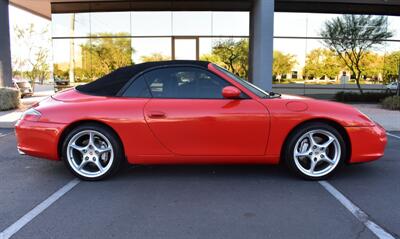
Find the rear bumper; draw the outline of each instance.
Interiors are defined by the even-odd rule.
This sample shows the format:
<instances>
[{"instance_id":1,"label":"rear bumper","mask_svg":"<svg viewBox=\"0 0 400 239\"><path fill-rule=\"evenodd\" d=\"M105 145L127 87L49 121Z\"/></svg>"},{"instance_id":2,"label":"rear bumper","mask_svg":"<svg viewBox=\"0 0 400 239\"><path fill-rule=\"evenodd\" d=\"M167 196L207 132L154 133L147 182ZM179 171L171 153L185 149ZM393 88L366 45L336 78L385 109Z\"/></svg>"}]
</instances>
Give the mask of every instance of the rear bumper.
<instances>
[{"instance_id":1,"label":"rear bumper","mask_svg":"<svg viewBox=\"0 0 400 239\"><path fill-rule=\"evenodd\" d=\"M384 152L387 142L386 132L384 128L377 123L374 127L347 127L346 130L349 136L351 144L351 152L350 163L358 163L372 161L381 158L384 154Z\"/></svg>"},{"instance_id":2,"label":"rear bumper","mask_svg":"<svg viewBox=\"0 0 400 239\"><path fill-rule=\"evenodd\" d=\"M64 124L53 123L43 122L36 122L21 120L16 123L15 128L16 135L17 141L17 147L20 154L25 154L36 157L44 158L52 160L59 160L58 149L58 143L60 134L65 126Z\"/></svg>"}]
</instances>

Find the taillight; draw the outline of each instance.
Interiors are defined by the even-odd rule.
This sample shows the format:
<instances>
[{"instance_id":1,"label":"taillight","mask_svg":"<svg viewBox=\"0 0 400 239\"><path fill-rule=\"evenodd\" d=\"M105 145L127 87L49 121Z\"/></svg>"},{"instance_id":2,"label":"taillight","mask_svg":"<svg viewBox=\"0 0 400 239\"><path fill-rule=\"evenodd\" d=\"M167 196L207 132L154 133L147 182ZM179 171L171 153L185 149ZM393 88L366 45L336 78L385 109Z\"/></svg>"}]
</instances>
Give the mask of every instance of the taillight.
<instances>
[{"instance_id":1,"label":"taillight","mask_svg":"<svg viewBox=\"0 0 400 239\"><path fill-rule=\"evenodd\" d=\"M29 109L24 112L23 113L21 117L21 120L32 121L38 121L40 118L41 117L41 113L33 108L31 108Z\"/></svg>"}]
</instances>

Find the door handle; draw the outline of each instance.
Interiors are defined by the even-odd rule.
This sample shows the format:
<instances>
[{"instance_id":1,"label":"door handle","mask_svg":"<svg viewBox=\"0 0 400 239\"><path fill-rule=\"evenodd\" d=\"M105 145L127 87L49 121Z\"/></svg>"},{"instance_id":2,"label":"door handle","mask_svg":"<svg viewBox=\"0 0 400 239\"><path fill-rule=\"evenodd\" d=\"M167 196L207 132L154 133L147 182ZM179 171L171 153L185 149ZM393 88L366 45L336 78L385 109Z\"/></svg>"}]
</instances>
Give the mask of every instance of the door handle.
<instances>
[{"instance_id":1,"label":"door handle","mask_svg":"<svg viewBox=\"0 0 400 239\"><path fill-rule=\"evenodd\" d=\"M152 111L148 113L148 116L151 118L161 118L165 117L166 114L164 112L158 111Z\"/></svg>"}]
</instances>

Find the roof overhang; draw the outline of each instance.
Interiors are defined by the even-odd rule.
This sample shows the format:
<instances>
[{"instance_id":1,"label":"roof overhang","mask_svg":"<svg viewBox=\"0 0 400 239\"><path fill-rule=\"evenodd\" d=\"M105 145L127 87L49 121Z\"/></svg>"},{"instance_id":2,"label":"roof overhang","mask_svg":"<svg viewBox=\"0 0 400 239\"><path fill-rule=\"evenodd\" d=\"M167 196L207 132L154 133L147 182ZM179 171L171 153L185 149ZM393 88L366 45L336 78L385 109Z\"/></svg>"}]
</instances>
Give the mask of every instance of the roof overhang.
<instances>
[{"instance_id":1,"label":"roof overhang","mask_svg":"<svg viewBox=\"0 0 400 239\"><path fill-rule=\"evenodd\" d=\"M84 12L95 11L128 11L132 10L149 11L210 11L251 11L253 0L10 0L11 4L40 16L50 19L52 13ZM286 12L309 12L332 13L376 14L391 15L400 15L400 0L275 0L275 11Z\"/></svg>"},{"instance_id":2,"label":"roof overhang","mask_svg":"<svg viewBox=\"0 0 400 239\"><path fill-rule=\"evenodd\" d=\"M49 0L9 0L10 4L17 7L32 13L39 16L47 19L51 19L51 1Z\"/></svg>"}]
</instances>

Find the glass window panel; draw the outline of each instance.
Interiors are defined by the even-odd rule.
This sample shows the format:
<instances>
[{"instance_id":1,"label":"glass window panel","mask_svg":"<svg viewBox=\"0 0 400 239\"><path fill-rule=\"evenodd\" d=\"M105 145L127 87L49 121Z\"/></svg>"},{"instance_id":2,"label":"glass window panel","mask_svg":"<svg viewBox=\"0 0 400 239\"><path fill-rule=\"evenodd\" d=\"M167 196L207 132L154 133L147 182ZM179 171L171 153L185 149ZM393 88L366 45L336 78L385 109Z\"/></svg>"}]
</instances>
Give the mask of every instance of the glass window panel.
<instances>
[{"instance_id":1,"label":"glass window panel","mask_svg":"<svg viewBox=\"0 0 400 239\"><path fill-rule=\"evenodd\" d=\"M135 64L139 63L151 61L167 60L171 60L171 37L153 38L149 38L132 38L132 47L134 51L133 56L133 60Z\"/></svg>"},{"instance_id":2,"label":"glass window panel","mask_svg":"<svg viewBox=\"0 0 400 239\"><path fill-rule=\"evenodd\" d=\"M330 20L339 16L341 15L336 14L318 14L311 13L307 14L307 36L310 37L320 37L320 32L323 28L326 21Z\"/></svg>"},{"instance_id":3,"label":"glass window panel","mask_svg":"<svg viewBox=\"0 0 400 239\"><path fill-rule=\"evenodd\" d=\"M282 83L297 83L297 81L302 81L302 72L305 62L307 47L307 43L306 39L296 39L278 38L274 38L274 52L273 75L274 73L273 79L274 79L273 83ZM297 75L297 79L293 79L292 74ZM291 62L291 65L286 63Z\"/></svg>"},{"instance_id":4,"label":"glass window panel","mask_svg":"<svg viewBox=\"0 0 400 239\"><path fill-rule=\"evenodd\" d=\"M82 49L82 56L91 60L92 65L91 76L92 79L95 79L105 75L121 67L131 65L132 63L132 47L131 38L91 38L91 47L87 49Z\"/></svg>"},{"instance_id":5,"label":"glass window panel","mask_svg":"<svg viewBox=\"0 0 400 239\"><path fill-rule=\"evenodd\" d=\"M392 39L399 40L400 40L400 17L398 16L389 16L388 19L388 29L394 32Z\"/></svg>"},{"instance_id":6,"label":"glass window panel","mask_svg":"<svg viewBox=\"0 0 400 239\"><path fill-rule=\"evenodd\" d=\"M70 40L68 39L56 39L58 40L53 40L53 70L54 78L57 79L62 79L66 80L69 79L70 59Z\"/></svg>"},{"instance_id":7,"label":"glass window panel","mask_svg":"<svg viewBox=\"0 0 400 239\"><path fill-rule=\"evenodd\" d=\"M90 33L90 22L89 13L78 13L72 14L52 14L52 37L66 37L73 36L77 37L88 36Z\"/></svg>"},{"instance_id":8,"label":"glass window panel","mask_svg":"<svg viewBox=\"0 0 400 239\"><path fill-rule=\"evenodd\" d=\"M182 35L186 36L191 35L196 36L207 35L211 35L212 22L211 19L212 17L211 12L173 12L172 18L173 28L173 35Z\"/></svg>"},{"instance_id":9,"label":"glass window panel","mask_svg":"<svg viewBox=\"0 0 400 239\"><path fill-rule=\"evenodd\" d=\"M175 59L178 60L196 60L197 56L197 46L196 39L175 39Z\"/></svg>"},{"instance_id":10,"label":"glass window panel","mask_svg":"<svg viewBox=\"0 0 400 239\"><path fill-rule=\"evenodd\" d=\"M91 61L91 57L86 53L90 51L91 45L89 39L57 39L53 41L53 51L54 73L54 79L61 79L78 82L85 82L93 80L91 70L92 66ZM69 50L74 49L71 51Z\"/></svg>"},{"instance_id":11,"label":"glass window panel","mask_svg":"<svg viewBox=\"0 0 400 239\"><path fill-rule=\"evenodd\" d=\"M91 23L91 34L94 35L106 36L110 35L131 36L130 17L130 12L94 12L96 13L91 13L90 17Z\"/></svg>"},{"instance_id":12,"label":"glass window panel","mask_svg":"<svg viewBox=\"0 0 400 239\"><path fill-rule=\"evenodd\" d=\"M400 42L387 42L385 47L384 64L382 80L383 78L383 84L387 84L394 81L397 81L399 72L400 56Z\"/></svg>"},{"instance_id":13,"label":"glass window panel","mask_svg":"<svg viewBox=\"0 0 400 239\"><path fill-rule=\"evenodd\" d=\"M335 84L339 83L339 77L341 73L344 69L344 65L341 61L337 56L337 54L326 47L322 40L308 39L306 42L306 56L304 64L301 70L301 73L304 79L306 84L320 84L325 85L330 84Z\"/></svg>"},{"instance_id":14,"label":"glass window panel","mask_svg":"<svg viewBox=\"0 0 400 239\"><path fill-rule=\"evenodd\" d=\"M200 47L199 45L200 60L204 60L212 62L230 71L244 79L248 79L248 53L249 49L248 38L227 38L200 38ZM230 57L234 59L232 63L230 60Z\"/></svg>"},{"instance_id":15,"label":"glass window panel","mask_svg":"<svg viewBox=\"0 0 400 239\"><path fill-rule=\"evenodd\" d=\"M307 32L307 14L305 13L293 13L275 12L274 15L274 36L284 36L305 37Z\"/></svg>"},{"instance_id":16,"label":"glass window panel","mask_svg":"<svg viewBox=\"0 0 400 239\"><path fill-rule=\"evenodd\" d=\"M89 82L96 79L96 78L97 77L92 74L92 61L91 63L92 58L89 52L91 51L91 40L89 39L74 39L73 41L74 53L72 60L72 64L74 68L74 78L75 82Z\"/></svg>"},{"instance_id":17,"label":"glass window panel","mask_svg":"<svg viewBox=\"0 0 400 239\"><path fill-rule=\"evenodd\" d=\"M249 36L249 12L212 12L212 36Z\"/></svg>"},{"instance_id":18,"label":"glass window panel","mask_svg":"<svg viewBox=\"0 0 400 239\"><path fill-rule=\"evenodd\" d=\"M209 56L211 55L212 51L212 44L213 38L208 38L202 37L200 38L199 39L199 52L200 60L210 60ZM213 62L216 63L218 62ZM211 61L212 63L212 60Z\"/></svg>"},{"instance_id":19,"label":"glass window panel","mask_svg":"<svg viewBox=\"0 0 400 239\"><path fill-rule=\"evenodd\" d=\"M132 12L132 36L168 36L172 35L172 12Z\"/></svg>"}]
</instances>

